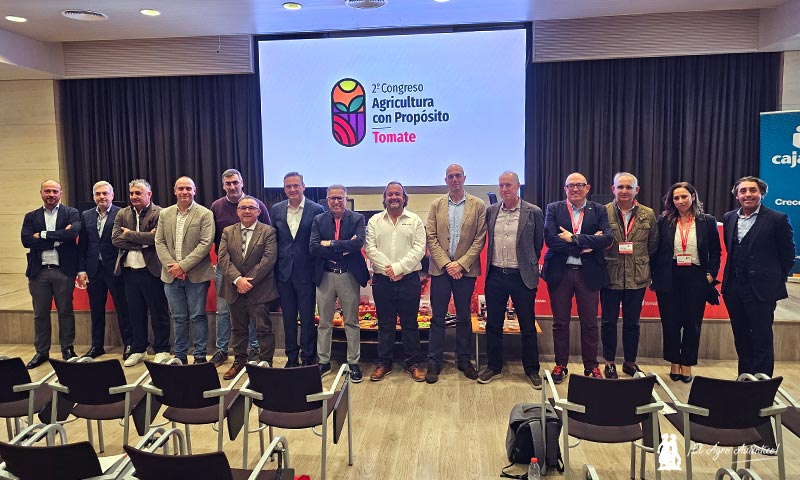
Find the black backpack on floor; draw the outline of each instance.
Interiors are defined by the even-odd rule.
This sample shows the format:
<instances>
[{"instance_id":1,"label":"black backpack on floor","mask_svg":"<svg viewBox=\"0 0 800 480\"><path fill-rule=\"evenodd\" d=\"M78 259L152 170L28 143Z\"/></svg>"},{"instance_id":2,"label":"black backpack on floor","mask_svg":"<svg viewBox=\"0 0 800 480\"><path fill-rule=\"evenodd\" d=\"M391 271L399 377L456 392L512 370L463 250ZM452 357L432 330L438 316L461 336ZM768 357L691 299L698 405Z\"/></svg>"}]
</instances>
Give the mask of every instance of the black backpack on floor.
<instances>
[{"instance_id":1,"label":"black backpack on floor","mask_svg":"<svg viewBox=\"0 0 800 480\"><path fill-rule=\"evenodd\" d=\"M530 464L530 459L536 456L543 475L546 475L549 468L554 468L561 472L565 471L560 451L559 439L562 423L552 406L547 404L545 410L546 440L542 436L542 430L541 423L542 419L541 404L518 403L512 409L510 414L506 442L506 450L508 459L512 463L504 468L501 476L505 478L526 478L526 475L510 475L504 471L515 464Z\"/></svg>"}]
</instances>

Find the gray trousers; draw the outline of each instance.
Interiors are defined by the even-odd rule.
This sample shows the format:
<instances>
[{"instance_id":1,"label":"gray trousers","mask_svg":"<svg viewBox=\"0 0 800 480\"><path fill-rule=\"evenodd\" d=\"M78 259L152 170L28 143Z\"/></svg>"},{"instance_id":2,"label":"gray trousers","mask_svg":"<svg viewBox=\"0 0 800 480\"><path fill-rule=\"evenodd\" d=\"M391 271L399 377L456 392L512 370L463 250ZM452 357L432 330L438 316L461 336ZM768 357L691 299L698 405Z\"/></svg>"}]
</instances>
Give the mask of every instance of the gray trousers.
<instances>
[{"instance_id":1,"label":"gray trousers","mask_svg":"<svg viewBox=\"0 0 800 480\"><path fill-rule=\"evenodd\" d=\"M316 289L317 306L320 319L317 332L317 348L320 363L330 363L332 328L332 323L335 309L337 295L343 311L345 332L347 341L347 364L357 364L360 359L360 332L358 312L360 293L360 288L358 283L350 272L340 273L324 272L321 283Z\"/></svg>"},{"instance_id":2,"label":"gray trousers","mask_svg":"<svg viewBox=\"0 0 800 480\"><path fill-rule=\"evenodd\" d=\"M62 351L67 347L73 346L75 335L75 319L73 309L73 303L74 277L69 277L60 269L50 269L44 268L29 280L29 289L32 299L34 314L34 345L37 353L48 356L51 344L51 305L54 298L58 313L59 335L59 341Z\"/></svg>"}]
</instances>

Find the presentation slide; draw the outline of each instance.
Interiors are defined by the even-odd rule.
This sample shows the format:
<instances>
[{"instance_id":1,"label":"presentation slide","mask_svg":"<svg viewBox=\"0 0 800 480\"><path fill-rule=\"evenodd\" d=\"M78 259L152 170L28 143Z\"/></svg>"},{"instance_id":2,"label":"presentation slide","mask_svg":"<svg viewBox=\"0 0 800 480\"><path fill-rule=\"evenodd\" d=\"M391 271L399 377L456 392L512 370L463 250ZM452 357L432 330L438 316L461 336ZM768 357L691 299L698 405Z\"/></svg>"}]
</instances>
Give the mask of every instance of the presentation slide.
<instances>
[{"instance_id":1,"label":"presentation slide","mask_svg":"<svg viewBox=\"0 0 800 480\"><path fill-rule=\"evenodd\" d=\"M516 171L524 184L525 118L526 29L516 29L442 33L314 39L267 40L258 41L265 187L283 187L283 175L291 170L302 173L307 186L326 186L333 183L353 186L382 186L393 179L410 186L442 185L447 164L458 163L464 166L468 185L494 185L504 169Z\"/></svg>"}]
</instances>

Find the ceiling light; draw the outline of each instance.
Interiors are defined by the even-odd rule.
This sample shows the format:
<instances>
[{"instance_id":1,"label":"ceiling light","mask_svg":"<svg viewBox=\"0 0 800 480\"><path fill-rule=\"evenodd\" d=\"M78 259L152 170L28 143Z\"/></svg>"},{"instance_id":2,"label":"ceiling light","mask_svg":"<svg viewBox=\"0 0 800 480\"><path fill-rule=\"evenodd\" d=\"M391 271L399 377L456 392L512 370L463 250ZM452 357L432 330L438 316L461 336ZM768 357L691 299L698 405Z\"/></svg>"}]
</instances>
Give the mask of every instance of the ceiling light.
<instances>
[{"instance_id":1,"label":"ceiling light","mask_svg":"<svg viewBox=\"0 0 800 480\"><path fill-rule=\"evenodd\" d=\"M295 2L285 2L282 7L288 10L298 10L302 8L302 4Z\"/></svg>"},{"instance_id":2,"label":"ceiling light","mask_svg":"<svg viewBox=\"0 0 800 480\"><path fill-rule=\"evenodd\" d=\"M142 9L138 12L143 15L148 16L157 16L161 15L161 12L157 10L153 9Z\"/></svg>"},{"instance_id":3,"label":"ceiling light","mask_svg":"<svg viewBox=\"0 0 800 480\"><path fill-rule=\"evenodd\" d=\"M389 0L345 0L346 5L354 8L363 9L370 9L383 7L387 4Z\"/></svg>"},{"instance_id":4,"label":"ceiling light","mask_svg":"<svg viewBox=\"0 0 800 480\"><path fill-rule=\"evenodd\" d=\"M12 22L18 23L22 23L27 22L27 18L17 16L7 15L9 16L5 16L5 19Z\"/></svg>"},{"instance_id":5,"label":"ceiling light","mask_svg":"<svg viewBox=\"0 0 800 480\"><path fill-rule=\"evenodd\" d=\"M435 2L440 3L445 3L449 1L450 0L434 0Z\"/></svg>"}]
</instances>

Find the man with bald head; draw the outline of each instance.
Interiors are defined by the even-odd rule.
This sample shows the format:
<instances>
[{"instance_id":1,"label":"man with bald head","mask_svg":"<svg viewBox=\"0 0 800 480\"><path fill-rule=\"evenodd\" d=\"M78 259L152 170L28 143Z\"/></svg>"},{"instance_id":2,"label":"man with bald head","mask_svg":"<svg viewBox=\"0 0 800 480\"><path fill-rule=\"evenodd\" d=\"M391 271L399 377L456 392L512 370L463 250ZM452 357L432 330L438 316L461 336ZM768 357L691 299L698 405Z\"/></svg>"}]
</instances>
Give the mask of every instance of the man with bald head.
<instances>
[{"instance_id":1,"label":"man with bald head","mask_svg":"<svg viewBox=\"0 0 800 480\"><path fill-rule=\"evenodd\" d=\"M206 363L208 324L205 306L210 280L215 276L210 257L210 251L213 243L215 230L213 215L210 210L194 202L196 191L195 182L190 178L185 176L177 179L174 186L174 193L177 199L177 204L163 209L159 216L155 239L156 251L162 265L161 278L172 315L175 339L174 343L175 357L187 364L189 320L191 320L194 340L194 363Z\"/></svg>"},{"instance_id":2,"label":"man with bald head","mask_svg":"<svg viewBox=\"0 0 800 480\"><path fill-rule=\"evenodd\" d=\"M431 204L427 219L426 230L430 259L429 271L431 280L430 295L432 311L427 373L425 378L427 383L435 383L442 368L445 331L445 319L452 295L456 311L456 345L457 367L468 379L477 380L478 373L470 360L471 318L470 306L476 279L481 273L480 254L485 243L486 231L485 213L486 209L484 202L464 190L466 176L461 165L454 164L447 166L445 180L449 193L438 198Z\"/></svg>"},{"instance_id":3,"label":"man with bald head","mask_svg":"<svg viewBox=\"0 0 800 480\"><path fill-rule=\"evenodd\" d=\"M34 310L34 341L36 353L26 366L30 369L37 367L48 360L51 341L51 321L50 317L51 305L54 299L58 311L59 337L63 359L68 360L76 356L73 345L75 333L74 316L72 300L78 261L78 249L76 241L81 229L79 210L61 204L62 187L59 181L46 179L41 185L40 190L43 206L25 215L21 231L22 246L29 249L26 272Z\"/></svg>"},{"instance_id":4,"label":"man with bald head","mask_svg":"<svg viewBox=\"0 0 800 480\"><path fill-rule=\"evenodd\" d=\"M600 289L608 284L609 278L603 251L614 242L605 205L586 200L591 187L583 175L577 172L569 175L565 180L564 189L566 200L551 203L547 205L545 220L545 241L548 247L541 275L547 283L553 314L553 334L556 365L552 372L554 383L561 383L568 373L569 345L569 328L573 295L576 300L581 327L581 350L585 375L602 378L597 359L599 335L597 316Z\"/></svg>"}]
</instances>

